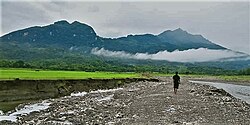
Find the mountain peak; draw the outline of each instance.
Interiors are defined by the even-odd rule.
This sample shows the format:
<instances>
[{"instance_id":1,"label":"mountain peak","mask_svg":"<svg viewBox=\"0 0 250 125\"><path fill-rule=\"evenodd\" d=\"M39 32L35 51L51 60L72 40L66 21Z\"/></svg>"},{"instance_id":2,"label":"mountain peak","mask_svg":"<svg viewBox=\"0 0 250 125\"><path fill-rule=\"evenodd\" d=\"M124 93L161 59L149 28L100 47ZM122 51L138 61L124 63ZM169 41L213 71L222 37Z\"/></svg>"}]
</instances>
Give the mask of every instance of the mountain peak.
<instances>
[{"instance_id":1,"label":"mountain peak","mask_svg":"<svg viewBox=\"0 0 250 125\"><path fill-rule=\"evenodd\" d=\"M82 24L82 23L78 21L74 21L73 23L70 23L74 25L75 24Z\"/></svg>"},{"instance_id":2,"label":"mountain peak","mask_svg":"<svg viewBox=\"0 0 250 125\"><path fill-rule=\"evenodd\" d=\"M171 32L184 33L188 33L188 32L180 28L174 30Z\"/></svg>"},{"instance_id":3,"label":"mountain peak","mask_svg":"<svg viewBox=\"0 0 250 125\"><path fill-rule=\"evenodd\" d=\"M64 20L59 20L61 21L54 22L54 24L61 25L69 25L70 23L68 21Z\"/></svg>"},{"instance_id":4,"label":"mountain peak","mask_svg":"<svg viewBox=\"0 0 250 125\"><path fill-rule=\"evenodd\" d=\"M184 29L178 28L173 31L185 31L183 30Z\"/></svg>"},{"instance_id":5,"label":"mountain peak","mask_svg":"<svg viewBox=\"0 0 250 125\"><path fill-rule=\"evenodd\" d=\"M170 34L175 33L175 34L178 33L183 33L181 34L185 33L183 34L188 34L188 32L180 28L178 28L174 30L167 30L159 34L160 35L167 34L172 33Z\"/></svg>"},{"instance_id":6,"label":"mountain peak","mask_svg":"<svg viewBox=\"0 0 250 125\"><path fill-rule=\"evenodd\" d=\"M75 21L71 23L70 23L66 20L62 20L54 22L54 24L61 25L81 25L84 24L78 21Z\"/></svg>"},{"instance_id":7,"label":"mountain peak","mask_svg":"<svg viewBox=\"0 0 250 125\"><path fill-rule=\"evenodd\" d=\"M213 43L210 41L204 38L203 36L199 35L195 35L191 34L184 30L180 28L176 29L171 31L171 30L164 31L157 36L161 39L161 41L169 43L175 45L179 47L178 49L181 50L194 49L201 48L218 49L227 49L223 47Z\"/></svg>"},{"instance_id":8,"label":"mountain peak","mask_svg":"<svg viewBox=\"0 0 250 125\"><path fill-rule=\"evenodd\" d=\"M90 27L90 26L84 23L78 22L80 21L75 21L71 23L71 26L86 26Z\"/></svg>"}]
</instances>

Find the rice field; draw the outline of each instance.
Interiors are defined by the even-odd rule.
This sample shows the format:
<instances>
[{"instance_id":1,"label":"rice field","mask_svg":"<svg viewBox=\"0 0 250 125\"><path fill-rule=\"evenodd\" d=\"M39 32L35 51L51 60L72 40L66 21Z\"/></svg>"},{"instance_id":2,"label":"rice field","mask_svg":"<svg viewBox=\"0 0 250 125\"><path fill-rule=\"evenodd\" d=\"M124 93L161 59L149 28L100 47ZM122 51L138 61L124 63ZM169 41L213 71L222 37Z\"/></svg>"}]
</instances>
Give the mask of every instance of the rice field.
<instances>
[{"instance_id":1,"label":"rice field","mask_svg":"<svg viewBox=\"0 0 250 125\"><path fill-rule=\"evenodd\" d=\"M25 69L0 69L0 80L11 80L16 79L35 80L45 79L49 80L54 79L82 79L93 78L97 79L102 78L106 79L115 78L137 78L141 76L139 73L127 73L109 72L94 72L76 71L62 71L44 70Z\"/></svg>"}]
</instances>

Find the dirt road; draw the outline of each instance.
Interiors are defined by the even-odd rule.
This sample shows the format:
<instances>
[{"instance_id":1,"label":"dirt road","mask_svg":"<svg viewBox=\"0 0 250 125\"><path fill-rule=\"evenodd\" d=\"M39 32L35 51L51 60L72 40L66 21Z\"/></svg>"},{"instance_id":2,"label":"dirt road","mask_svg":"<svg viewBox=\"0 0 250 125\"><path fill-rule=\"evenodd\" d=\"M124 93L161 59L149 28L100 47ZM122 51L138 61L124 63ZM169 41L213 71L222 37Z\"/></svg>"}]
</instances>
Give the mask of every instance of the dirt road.
<instances>
[{"instance_id":1,"label":"dirt road","mask_svg":"<svg viewBox=\"0 0 250 125\"><path fill-rule=\"evenodd\" d=\"M21 124L91 124L89 125L98 124L107 124L111 125L114 124L121 125L119 124L134 125L159 125L173 124L180 125L184 124L189 125L246 125L250 125L250 105L232 97L229 94L222 90L207 86L189 83L186 78L182 78L180 86L177 95L173 95L173 90L172 79L170 78L161 78L161 82L147 82L147 81L128 84L122 88L104 91L92 91L88 93L76 94L71 96L48 100L51 103L49 108L40 112L34 112L26 116L21 117L18 121ZM10 122L1 122L6 124Z\"/></svg>"}]
</instances>

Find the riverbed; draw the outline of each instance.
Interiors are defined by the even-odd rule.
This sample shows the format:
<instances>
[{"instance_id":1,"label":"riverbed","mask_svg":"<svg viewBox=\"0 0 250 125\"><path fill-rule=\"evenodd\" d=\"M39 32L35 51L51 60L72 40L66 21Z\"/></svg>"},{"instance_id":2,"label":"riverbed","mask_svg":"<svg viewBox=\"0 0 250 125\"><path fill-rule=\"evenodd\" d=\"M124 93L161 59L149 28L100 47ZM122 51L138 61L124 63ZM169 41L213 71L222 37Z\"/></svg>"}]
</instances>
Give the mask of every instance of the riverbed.
<instances>
[{"instance_id":1,"label":"riverbed","mask_svg":"<svg viewBox=\"0 0 250 125\"><path fill-rule=\"evenodd\" d=\"M46 124L50 124L54 125L61 124L65 125L68 124L117 124L121 125L142 124L171 124L180 125L184 124L201 125L212 125L216 124L223 125L249 125L250 121L250 105L241 100L229 95L224 91L208 85L190 83L187 79L183 78L179 87L177 94L174 95L172 77L166 77L159 81L136 81L129 84L126 84L120 88L94 91L79 93L74 93L69 96L46 100L39 103L39 106L46 106L40 111L36 111L26 115L13 115L17 116L17 120L13 122L9 120L7 121L0 121L0 124L37 124L41 125ZM11 116L12 113L4 114L5 118ZM31 104L26 107L36 107L36 104ZM23 106L17 111L21 111L25 106Z\"/></svg>"}]
</instances>

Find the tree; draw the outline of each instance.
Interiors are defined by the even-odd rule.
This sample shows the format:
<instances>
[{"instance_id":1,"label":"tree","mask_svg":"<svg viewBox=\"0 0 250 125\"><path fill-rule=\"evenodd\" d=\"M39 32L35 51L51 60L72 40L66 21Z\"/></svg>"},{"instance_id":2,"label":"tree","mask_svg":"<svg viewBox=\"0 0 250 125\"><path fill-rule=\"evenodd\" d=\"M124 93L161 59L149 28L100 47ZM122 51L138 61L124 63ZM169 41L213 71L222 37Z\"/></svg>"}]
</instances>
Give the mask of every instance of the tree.
<instances>
[{"instance_id":1,"label":"tree","mask_svg":"<svg viewBox=\"0 0 250 125\"><path fill-rule=\"evenodd\" d=\"M25 65L26 64L22 61L20 60L13 63L13 65L14 68L25 68L24 64Z\"/></svg>"}]
</instances>

